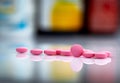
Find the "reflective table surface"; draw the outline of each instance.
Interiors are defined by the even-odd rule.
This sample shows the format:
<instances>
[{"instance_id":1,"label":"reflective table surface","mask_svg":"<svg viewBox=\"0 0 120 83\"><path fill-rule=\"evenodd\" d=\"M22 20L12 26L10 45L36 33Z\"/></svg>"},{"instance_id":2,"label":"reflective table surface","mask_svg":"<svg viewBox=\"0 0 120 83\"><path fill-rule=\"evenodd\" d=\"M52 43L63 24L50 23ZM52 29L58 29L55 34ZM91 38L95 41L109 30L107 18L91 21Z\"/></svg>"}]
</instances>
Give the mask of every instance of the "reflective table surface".
<instances>
[{"instance_id":1,"label":"reflective table surface","mask_svg":"<svg viewBox=\"0 0 120 83\"><path fill-rule=\"evenodd\" d=\"M119 80L120 72L120 68L119 64L120 62L119 58L120 50L119 52L120 46L119 48L120 37L119 39L120 35L118 34L116 35L99 36L91 35L92 36L86 35L81 35L61 36L47 36L49 35L44 36L40 36L35 38L31 37L23 38L25 37L0 37L0 83L120 83L120 78ZM46 60L38 61L32 61L30 58L30 54L28 50L28 54L27 52L28 57L24 59L18 59L16 56L17 54L15 50L17 46L18 47L23 46L28 48L29 50L35 48L39 48L43 50L46 49L59 49L57 48L65 49L69 49L72 44L80 44L86 49L90 49L96 51L102 51L106 50L111 52L112 54L111 62L107 64L103 65L89 64L85 64L83 65L81 70L78 72L73 71L71 67L71 63L70 62L58 61L44 61ZM40 55L43 56L45 55Z\"/></svg>"}]
</instances>

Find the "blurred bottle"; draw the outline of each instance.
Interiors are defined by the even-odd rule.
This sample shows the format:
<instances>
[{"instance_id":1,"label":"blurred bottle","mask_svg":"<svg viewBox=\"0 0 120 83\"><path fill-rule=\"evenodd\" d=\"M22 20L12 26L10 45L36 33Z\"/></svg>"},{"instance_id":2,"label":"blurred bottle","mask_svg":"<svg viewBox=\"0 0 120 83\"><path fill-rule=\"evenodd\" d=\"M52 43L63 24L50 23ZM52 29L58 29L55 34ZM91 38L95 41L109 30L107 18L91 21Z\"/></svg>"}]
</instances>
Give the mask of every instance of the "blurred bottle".
<instances>
[{"instance_id":1,"label":"blurred bottle","mask_svg":"<svg viewBox=\"0 0 120 83\"><path fill-rule=\"evenodd\" d=\"M83 25L83 8L82 10L83 5L82 0L78 1L80 0L56 0L56 1L53 5L51 12L51 23L52 31L63 32L77 32L81 30Z\"/></svg>"},{"instance_id":2,"label":"blurred bottle","mask_svg":"<svg viewBox=\"0 0 120 83\"><path fill-rule=\"evenodd\" d=\"M31 29L32 24L32 5L31 0L0 0L0 32L2 35L13 36L24 36L29 35L30 32L31 34L32 28Z\"/></svg>"},{"instance_id":3,"label":"blurred bottle","mask_svg":"<svg viewBox=\"0 0 120 83\"><path fill-rule=\"evenodd\" d=\"M89 12L88 15L89 13L88 24L89 30L94 33L114 33L116 31L118 24L117 25L118 21L118 1L116 0L91 0L89 4L90 4L88 10L89 8Z\"/></svg>"}]
</instances>

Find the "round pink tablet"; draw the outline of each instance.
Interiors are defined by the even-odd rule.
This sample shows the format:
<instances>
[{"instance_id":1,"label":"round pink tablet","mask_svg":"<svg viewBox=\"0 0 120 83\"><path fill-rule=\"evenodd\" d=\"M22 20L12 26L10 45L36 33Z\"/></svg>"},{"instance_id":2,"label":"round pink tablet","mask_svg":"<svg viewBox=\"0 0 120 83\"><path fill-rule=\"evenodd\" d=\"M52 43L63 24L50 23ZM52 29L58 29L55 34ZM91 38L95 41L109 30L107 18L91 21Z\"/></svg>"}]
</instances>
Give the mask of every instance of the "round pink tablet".
<instances>
[{"instance_id":1,"label":"round pink tablet","mask_svg":"<svg viewBox=\"0 0 120 83\"><path fill-rule=\"evenodd\" d=\"M80 57L83 53L83 49L81 45L76 44L71 47L71 52L74 57Z\"/></svg>"},{"instance_id":2,"label":"round pink tablet","mask_svg":"<svg viewBox=\"0 0 120 83\"><path fill-rule=\"evenodd\" d=\"M95 58L98 59L103 59L108 57L108 54L105 52L99 52L95 53Z\"/></svg>"},{"instance_id":3,"label":"round pink tablet","mask_svg":"<svg viewBox=\"0 0 120 83\"><path fill-rule=\"evenodd\" d=\"M24 53L27 52L28 49L24 47L20 47L16 48L16 51L20 53Z\"/></svg>"},{"instance_id":4,"label":"round pink tablet","mask_svg":"<svg viewBox=\"0 0 120 83\"><path fill-rule=\"evenodd\" d=\"M73 54L68 50L62 50L61 53L61 55L66 56L71 56Z\"/></svg>"},{"instance_id":5,"label":"round pink tablet","mask_svg":"<svg viewBox=\"0 0 120 83\"><path fill-rule=\"evenodd\" d=\"M83 53L83 56L87 58L91 58L94 57L95 53L92 51L87 51Z\"/></svg>"},{"instance_id":6,"label":"round pink tablet","mask_svg":"<svg viewBox=\"0 0 120 83\"><path fill-rule=\"evenodd\" d=\"M56 55L56 50L44 50L44 54L52 56L50 55Z\"/></svg>"},{"instance_id":7,"label":"round pink tablet","mask_svg":"<svg viewBox=\"0 0 120 83\"><path fill-rule=\"evenodd\" d=\"M32 49L30 52L34 55L38 55L42 54L42 50L40 49Z\"/></svg>"}]
</instances>

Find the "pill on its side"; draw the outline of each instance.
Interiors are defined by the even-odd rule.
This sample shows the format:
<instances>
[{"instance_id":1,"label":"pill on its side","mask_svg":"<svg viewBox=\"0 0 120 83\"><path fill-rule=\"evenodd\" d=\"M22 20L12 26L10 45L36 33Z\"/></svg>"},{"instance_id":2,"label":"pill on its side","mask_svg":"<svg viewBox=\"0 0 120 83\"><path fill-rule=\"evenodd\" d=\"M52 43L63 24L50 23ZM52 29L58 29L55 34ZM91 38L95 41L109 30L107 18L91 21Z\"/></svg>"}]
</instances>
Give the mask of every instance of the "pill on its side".
<instances>
[{"instance_id":1,"label":"pill on its side","mask_svg":"<svg viewBox=\"0 0 120 83\"><path fill-rule=\"evenodd\" d=\"M80 57L83 53L84 51L81 45L76 44L71 47L71 52L74 57Z\"/></svg>"},{"instance_id":2,"label":"pill on its side","mask_svg":"<svg viewBox=\"0 0 120 83\"><path fill-rule=\"evenodd\" d=\"M20 53L24 53L28 51L29 50L25 47L20 47L16 48L16 51Z\"/></svg>"},{"instance_id":3,"label":"pill on its side","mask_svg":"<svg viewBox=\"0 0 120 83\"><path fill-rule=\"evenodd\" d=\"M91 58L95 56L95 53L94 52L89 50L90 51L85 51L83 54L83 56L87 58Z\"/></svg>"},{"instance_id":4,"label":"pill on its side","mask_svg":"<svg viewBox=\"0 0 120 83\"><path fill-rule=\"evenodd\" d=\"M32 49L30 52L34 55L38 55L42 54L42 50L40 49Z\"/></svg>"},{"instance_id":5,"label":"pill on its side","mask_svg":"<svg viewBox=\"0 0 120 83\"><path fill-rule=\"evenodd\" d=\"M72 55L71 51L67 50L62 50L61 53L61 55L66 56L71 56Z\"/></svg>"},{"instance_id":6,"label":"pill on its side","mask_svg":"<svg viewBox=\"0 0 120 83\"><path fill-rule=\"evenodd\" d=\"M111 57L111 52L107 51L104 51L107 53L107 57Z\"/></svg>"},{"instance_id":7,"label":"pill on its side","mask_svg":"<svg viewBox=\"0 0 120 83\"><path fill-rule=\"evenodd\" d=\"M56 50L44 50L44 54L52 56L52 55L56 55Z\"/></svg>"},{"instance_id":8,"label":"pill on its side","mask_svg":"<svg viewBox=\"0 0 120 83\"><path fill-rule=\"evenodd\" d=\"M96 52L94 57L97 59L104 59L108 57L108 54L105 52Z\"/></svg>"},{"instance_id":9,"label":"pill on its side","mask_svg":"<svg viewBox=\"0 0 120 83\"><path fill-rule=\"evenodd\" d=\"M61 50L59 49L56 50L56 55L60 55L61 54Z\"/></svg>"}]
</instances>

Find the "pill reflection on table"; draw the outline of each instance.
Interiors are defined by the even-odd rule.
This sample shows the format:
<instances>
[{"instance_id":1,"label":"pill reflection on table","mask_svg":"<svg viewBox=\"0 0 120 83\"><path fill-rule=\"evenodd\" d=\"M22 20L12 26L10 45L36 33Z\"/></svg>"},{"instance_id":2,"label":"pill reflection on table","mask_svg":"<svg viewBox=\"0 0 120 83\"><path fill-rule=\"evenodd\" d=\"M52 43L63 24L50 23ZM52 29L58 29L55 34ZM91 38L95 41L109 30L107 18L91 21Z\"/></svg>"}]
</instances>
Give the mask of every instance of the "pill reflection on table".
<instances>
[{"instance_id":1,"label":"pill reflection on table","mask_svg":"<svg viewBox=\"0 0 120 83\"><path fill-rule=\"evenodd\" d=\"M15 56L19 59L24 59L28 58L28 55L25 53L19 53Z\"/></svg>"},{"instance_id":2,"label":"pill reflection on table","mask_svg":"<svg viewBox=\"0 0 120 83\"><path fill-rule=\"evenodd\" d=\"M83 64L80 58L74 58L71 62L71 67L73 71L78 72L82 69L83 65Z\"/></svg>"},{"instance_id":3,"label":"pill reflection on table","mask_svg":"<svg viewBox=\"0 0 120 83\"><path fill-rule=\"evenodd\" d=\"M38 56L31 54L30 56L30 60L33 61L39 61L43 60L43 57L42 56Z\"/></svg>"},{"instance_id":4,"label":"pill reflection on table","mask_svg":"<svg viewBox=\"0 0 120 83\"><path fill-rule=\"evenodd\" d=\"M95 62L94 63L94 58L91 58L81 57L82 62L86 64L94 64Z\"/></svg>"},{"instance_id":5,"label":"pill reflection on table","mask_svg":"<svg viewBox=\"0 0 120 83\"><path fill-rule=\"evenodd\" d=\"M111 62L111 58L106 58L104 59L96 59L94 60L96 65L105 65Z\"/></svg>"}]
</instances>

